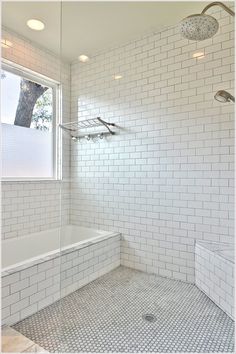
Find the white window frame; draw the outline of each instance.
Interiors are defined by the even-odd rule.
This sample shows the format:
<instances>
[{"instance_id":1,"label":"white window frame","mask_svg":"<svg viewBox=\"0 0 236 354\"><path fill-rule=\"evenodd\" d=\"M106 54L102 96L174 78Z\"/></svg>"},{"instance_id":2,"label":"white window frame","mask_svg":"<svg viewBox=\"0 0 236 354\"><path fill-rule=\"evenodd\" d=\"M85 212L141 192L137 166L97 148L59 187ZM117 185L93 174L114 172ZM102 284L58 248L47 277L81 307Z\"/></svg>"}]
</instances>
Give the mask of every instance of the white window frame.
<instances>
[{"instance_id":1,"label":"white window frame","mask_svg":"<svg viewBox=\"0 0 236 354\"><path fill-rule=\"evenodd\" d=\"M52 125L53 147L53 175L50 179L50 177L1 177L2 181L49 181L62 180L62 135L58 127L61 122L61 86L59 82L49 78L43 75L8 60L2 59L1 70L5 70L11 73L45 86L52 88L53 94L53 116Z\"/></svg>"}]
</instances>

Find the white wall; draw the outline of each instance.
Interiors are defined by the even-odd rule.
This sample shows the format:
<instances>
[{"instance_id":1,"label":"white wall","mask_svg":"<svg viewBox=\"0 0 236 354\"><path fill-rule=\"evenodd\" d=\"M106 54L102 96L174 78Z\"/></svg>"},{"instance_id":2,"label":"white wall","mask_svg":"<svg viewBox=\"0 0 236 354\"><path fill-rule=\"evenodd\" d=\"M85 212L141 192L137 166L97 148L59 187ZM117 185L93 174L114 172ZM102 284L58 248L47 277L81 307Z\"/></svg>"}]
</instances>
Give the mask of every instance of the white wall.
<instances>
[{"instance_id":1,"label":"white wall","mask_svg":"<svg viewBox=\"0 0 236 354\"><path fill-rule=\"evenodd\" d=\"M71 219L72 223L92 227L119 231L123 234L122 251L122 264L137 269L192 282L194 281L194 243L196 239L233 242L233 152L234 108L233 104L222 104L214 100L213 96L218 89L225 89L233 94L234 46L234 34L233 19L224 10L213 9L215 17L219 19L220 27L219 32L211 39L196 43L181 38L176 27L169 28L157 33L148 35L93 57L89 63L73 63L71 69L72 120L90 118L99 116L108 121L116 123L120 128L117 135L96 143L84 141L72 145L72 162ZM205 51L205 58L198 60L192 57L193 53L201 50ZM122 74L123 79L116 81L112 79L113 74Z\"/></svg>"},{"instance_id":2,"label":"white wall","mask_svg":"<svg viewBox=\"0 0 236 354\"><path fill-rule=\"evenodd\" d=\"M64 181L45 181L8 182L2 182L2 238L18 237L27 234L51 228L57 227L62 223L68 223L69 213L69 183L68 179L69 175L70 155L70 142L64 135L63 142L63 173ZM2 37L14 43L11 49L2 49L2 57L62 83L63 109L63 121L68 121L70 118L70 68L69 64L63 63L51 53L36 47L29 41L13 33L6 29L2 30Z\"/></svg>"},{"instance_id":3,"label":"white wall","mask_svg":"<svg viewBox=\"0 0 236 354\"><path fill-rule=\"evenodd\" d=\"M70 223L122 232L122 263L127 266L162 275L190 281L194 281L194 243L196 239L233 242L233 104L219 104L212 98L217 89L225 89L233 93L234 47L233 19L221 10L212 9L220 23L220 30L214 38L196 44L180 38L177 27L173 27L143 37L95 56L87 64L73 63L71 67L71 120L100 116L119 125L119 135L94 143L85 141L72 145L72 165L71 214ZM54 227L69 221L70 141L64 137L63 146L64 161L63 168L64 183L59 181L35 182L2 182L3 238L14 237ZM63 121L70 120L70 66L64 63L60 66L59 59L22 38L5 30L2 35L14 43L14 48L2 51L3 57L56 80L61 79L63 86ZM205 50L205 59L197 60L191 57L196 50ZM123 74L123 79L116 81L112 78L114 74Z\"/></svg>"}]
</instances>

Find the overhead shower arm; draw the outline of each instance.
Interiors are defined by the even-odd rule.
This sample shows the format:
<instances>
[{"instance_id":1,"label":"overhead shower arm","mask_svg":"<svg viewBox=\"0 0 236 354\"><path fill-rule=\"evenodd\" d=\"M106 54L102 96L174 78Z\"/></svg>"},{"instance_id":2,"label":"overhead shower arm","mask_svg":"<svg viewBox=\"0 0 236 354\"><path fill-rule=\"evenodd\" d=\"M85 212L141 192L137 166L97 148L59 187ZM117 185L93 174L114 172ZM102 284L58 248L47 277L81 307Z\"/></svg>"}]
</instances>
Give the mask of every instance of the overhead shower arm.
<instances>
[{"instance_id":1,"label":"overhead shower arm","mask_svg":"<svg viewBox=\"0 0 236 354\"><path fill-rule=\"evenodd\" d=\"M210 8L214 6L219 6L221 7L232 16L236 16L235 15L234 11L233 11L224 4L220 2L213 2L209 4L203 9L202 14L203 14Z\"/></svg>"}]
</instances>

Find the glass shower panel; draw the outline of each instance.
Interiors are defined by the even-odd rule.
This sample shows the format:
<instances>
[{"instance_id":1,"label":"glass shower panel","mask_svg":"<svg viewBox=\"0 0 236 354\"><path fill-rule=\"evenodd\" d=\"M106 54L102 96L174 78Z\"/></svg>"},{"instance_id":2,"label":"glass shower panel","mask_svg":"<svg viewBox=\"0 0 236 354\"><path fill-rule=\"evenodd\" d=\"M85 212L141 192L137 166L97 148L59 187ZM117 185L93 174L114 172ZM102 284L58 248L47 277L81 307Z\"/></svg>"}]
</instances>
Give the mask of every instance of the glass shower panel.
<instances>
[{"instance_id":1,"label":"glass shower panel","mask_svg":"<svg viewBox=\"0 0 236 354\"><path fill-rule=\"evenodd\" d=\"M70 99L71 105L70 116L65 112L62 118L63 154L70 157L70 172L65 168L63 178L63 190L65 200L69 189L70 205L70 217L61 234L61 295L60 310L62 315L61 348L62 352L97 352L109 350L108 342L115 343L116 331L112 332L112 328L125 329L114 315L114 304L120 293L119 280L123 285L122 274L119 270L120 262L120 233L111 225L105 225L102 221L111 202L109 198L107 187L109 157L106 150L110 145L116 141L116 136L112 133L118 130L109 116L99 117L94 102L90 108L89 102L94 100L94 93L89 86L80 88L80 82L84 79L79 75L85 75L87 63L79 63L77 57L83 49L79 40L87 35L82 29L78 36L78 54L70 54L71 66L71 95ZM63 27L71 14L76 14L73 20L78 21L77 16L82 16L85 6L81 3L66 3L62 4L62 53L68 53L68 29ZM116 305L121 309L122 321L126 320L127 304L120 299ZM52 335L53 351L57 350L56 338ZM80 94L80 90L85 90L85 95ZM99 193L94 193L97 188L101 189ZM93 12L94 3L89 6ZM91 60L92 67L95 62ZM117 268L117 273L112 272ZM114 192L117 193L116 186Z\"/></svg>"}]
</instances>

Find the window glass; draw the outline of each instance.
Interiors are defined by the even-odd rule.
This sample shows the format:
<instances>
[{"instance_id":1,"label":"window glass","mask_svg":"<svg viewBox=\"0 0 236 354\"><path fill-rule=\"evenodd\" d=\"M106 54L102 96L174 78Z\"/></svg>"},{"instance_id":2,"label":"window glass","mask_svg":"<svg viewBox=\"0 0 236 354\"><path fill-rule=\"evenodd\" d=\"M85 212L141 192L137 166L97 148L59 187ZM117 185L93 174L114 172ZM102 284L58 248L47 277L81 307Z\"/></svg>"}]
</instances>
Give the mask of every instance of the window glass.
<instances>
[{"instance_id":1,"label":"window glass","mask_svg":"<svg viewBox=\"0 0 236 354\"><path fill-rule=\"evenodd\" d=\"M2 166L2 176L8 178L54 178L54 158L55 154L54 147L54 138L55 114L54 110L55 94L55 87L49 85L37 78L37 73L32 80L32 74L30 78L20 72L3 69L1 75L1 110L2 132L2 153L3 157Z\"/></svg>"}]
</instances>

